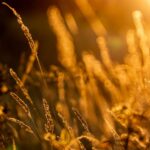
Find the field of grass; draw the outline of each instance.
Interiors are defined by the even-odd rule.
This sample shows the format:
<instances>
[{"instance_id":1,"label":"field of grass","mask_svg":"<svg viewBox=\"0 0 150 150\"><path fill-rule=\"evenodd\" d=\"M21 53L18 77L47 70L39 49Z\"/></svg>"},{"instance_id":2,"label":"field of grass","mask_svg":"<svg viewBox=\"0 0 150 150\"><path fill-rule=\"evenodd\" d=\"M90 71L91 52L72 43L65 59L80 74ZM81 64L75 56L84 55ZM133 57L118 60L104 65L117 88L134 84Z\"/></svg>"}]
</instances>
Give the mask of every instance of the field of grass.
<instances>
[{"instance_id":1,"label":"field of grass","mask_svg":"<svg viewBox=\"0 0 150 150\"><path fill-rule=\"evenodd\" d=\"M22 18L16 10L7 3L2 3L8 10L14 14L21 29L24 34L30 49L30 54L28 58L22 58L19 68L10 68L0 65L1 81L1 96L2 102L0 102L0 150L63 150L150 150L150 101L149 97L150 91L150 63L149 38L148 34L150 29L145 28L143 21L142 12L135 10L132 14L134 25L134 29L129 29L126 35L127 54L124 57L123 63L112 60L109 49L107 45L107 40L109 35L92 7L87 0L76 0L75 2L81 12L95 35L95 42L99 50L99 56L95 56L95 54L91 51L84 50L80 53L76 51L76 47L74 43L74 36L79 32L79 28L73 15L69 14L63 17L60 10L55 6L47 8L47 16L49 25L56 37L59 66L54 65L50 65L49 70L45 69L39 59L38 53L39 49L39 45L38 41L34 40L28 28Z\"/></svg>"}]
</instances>

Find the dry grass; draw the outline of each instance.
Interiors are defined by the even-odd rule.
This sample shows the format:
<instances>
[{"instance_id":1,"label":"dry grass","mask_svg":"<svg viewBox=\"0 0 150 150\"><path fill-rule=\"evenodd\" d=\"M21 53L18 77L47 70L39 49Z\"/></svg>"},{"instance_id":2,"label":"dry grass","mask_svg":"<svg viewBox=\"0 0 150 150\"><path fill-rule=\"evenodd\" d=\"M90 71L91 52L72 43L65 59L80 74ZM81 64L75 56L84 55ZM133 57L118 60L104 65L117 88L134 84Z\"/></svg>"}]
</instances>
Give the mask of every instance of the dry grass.
<instances>
[{"instance_id":1,"label":"dry grass","mask_svg":"<svg viewBox=\"0 0 150 150\"><path fill-rule=\"evenodd\" d=\"M48 72L43 72L37 54L38 44L33 40L28 28L24 24L21 17L12 7L5 3L2 3L11 10L12 10L28 41L31 50L31 54L26 68L23 77L19 78L17 74L10 68L10 72L11 75L24 96L29 101L26 102L13 92L9 93L18 104L28 117L28 121L23 122L15 118L7 117L8 122L13 122L17 124L26 131L38 137L41 148L44 149L73 150L77 149L110 150L150 150L150 134L149 119L150 113L149 111L150 103L149 99L150 93L149 89L150 85L150 76L149 72L150 62L149 47L147 43L147 38L142 22L142 15L140 11L133 12L133 18L135 25L135 29L129 30L126 37L128 48L128 53L123 64L114 63L110 58L105 38L106 30L90 5L86 0L81 1L75 0L76 3L87 20L91 27L97 38L96 41L100 51L101 61L97 59L93 54L83 52L81 55L82 59L79 64L76 57L75 46L73 43L73 38L66 27L62 16L58 8L54 7L50 7L47 13L50 26L53 30L57 38L58 58L61 64L65 69L54 67ZM58 96L55 100L46 100L44 94L40 104L41 106L43 103L43 108L38 108L35 101L33 102L25 85L29 77L33 78L38 76L32 71L35 59L37 60L39 67L37 71L44 82L44 90L48 91L49 86L45 79L57 80L57 83L55 91ZM69 15L67 18L69 27L72 33L78 32L78 28L73 17ZM14 136L12 144L14 150L16 150L16 146L19 142L19 137ZM73 24L73 28L71 29L69 24ZM36 119L35 111L39 115ZM45 117L41 117L44 113ZM24 136L28 136L26 133Z\"/></svg>"}]
</instances>

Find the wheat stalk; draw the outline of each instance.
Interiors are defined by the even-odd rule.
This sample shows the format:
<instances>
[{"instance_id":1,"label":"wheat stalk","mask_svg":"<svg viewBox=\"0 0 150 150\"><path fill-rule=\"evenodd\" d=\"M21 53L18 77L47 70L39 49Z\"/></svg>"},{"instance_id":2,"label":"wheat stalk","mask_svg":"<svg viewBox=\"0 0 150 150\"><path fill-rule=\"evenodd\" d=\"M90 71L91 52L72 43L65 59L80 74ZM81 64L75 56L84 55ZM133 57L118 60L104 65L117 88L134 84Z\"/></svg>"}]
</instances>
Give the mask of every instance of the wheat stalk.
<instances>
[{"instance_id":1,"label":"wheat stalk","mask_svg":"<svg viewBox=\"0 0 150 150\"><path fill-rule=\"evenodd\" d=\"M73 40L72 37L65 26L63 19L59 10L57 7L52 7L47 10L49 25L51 26L53 30L56 35L57 39L58 54L58 58L62 65L72 72L74 72L74 71L76 67L76 56L74 48Z\"/></svg>"},{"instance_id":2,"label":"wheat stalk","mask_svg":"<svg viewBox=\"0 0 150 150\"><path fill-rule=\"evenodd\" d=\"M74 132L72 128L73 127L70 127L67 121L61 113L59 111L58 115L61 119L69 133L71 138L73 139L74 137Z\"/></svg>"},{"instance_id":3,"label":"wheat stalk","mask_svg":"<svg viewBox=\"0 0 150 150\"><path fill-rule=\"evenodd\" d=\"M11 67L9 71L10 71L10 74L16 82L16 83L19 87L21 90L23 94L29 102L33 105L32 99L31 98L29 94L27 89L25 88L23 83L17 75L13 70Z\"/></svg>"},{"instance_id":4,"label":"wheat stalk","mask_svg":"<svg viewBox=\"0 0 150 150\"><path fill-rule=\"evenodd\" d=\"M8 116L7 120L13 122L17 124L23 129L27 132L28 132L34 135L34 133L30 126L29 126L23 122L15 118L9 117Z\"/></svg>"},{"instance_id":5,"label":"wheat stalk","mask_svg":"<svg viewBox=\"0 0 150 150\"><path fill-rule=\"evenodd\" d=\"M20 15L15 9L5 2L2 3L2 4L8 7L13 13L17 18L17 21L21 28L27 40L30 47L32 53L31 54L29 58L29 62L31 63L28 63L26 68L25 75L26 73L25 77L24 75L22 80L24 84L25 81L26 79L27 74L31 71L35 58L36 58L41 74L42 79L45 87L47 88L47 84L44 78L44 73L40 62L37 54L38 46L37 42L34 42L34 41L30 32L28 28L24 23Z\"/></svg>"},{"instance_id":6,"label":"wheat stalk","mask_svg":"<svg viewBox=\"0 0 150 150\"><path fill-rule=\"evenodd\" d=\"M12 140L12 150L17 150L16 144L14 138Z\"/></svg>"},{"instance_id":7,"label":"wheat stalk","mask_svg":"<svg viewBox=\"0 0 150 150\"><path fill-rule=\"evenodd\" d=\"M25 103L18 95L13 92L10 92L11 97L17 102L27 115L30 119L32 118L31 115L29 108L27 105L26 103L25 105Z\"/></svg>"},{"instance_id":8,"label":"wheat stalk","mask_svg":"<svg viewBox=\"0 0 150 150\"><path fill-rule=\"evenodd\" d=\"M73 111L75 115L80 122L83 127L84 128L86 132L90 133L87 122L86 121L81 115L76 108L72 108Z\"/></svg>"},{"instance_id":9,"label":"wheat stalk","mask_svg":"<svg viewBox=\"0 0 150 150\"><path fill-rule=\"evenodd\" d=\"M49 106L46 99L43 99L43 104L44 112L46 119L47 122L46 122L45 126L45 130L48 132L53 133L54 129L54 124L51 113L50 112Z\"/></svg>"},{"instance_id":10,"label":"wheat stalk","mask_svg":"<svg viewBox=\"0 0 150 150\"><path fill-rule=\"evenodd\" d=\"M100 37L98 36L103 36L107 33L105 28L99 19L97 15L93 9L88 1L89 0L75 0L75 2L84 16L87 20L91 27L91 28L96 35L96 36Z\"/></svg>"}]
</instances>

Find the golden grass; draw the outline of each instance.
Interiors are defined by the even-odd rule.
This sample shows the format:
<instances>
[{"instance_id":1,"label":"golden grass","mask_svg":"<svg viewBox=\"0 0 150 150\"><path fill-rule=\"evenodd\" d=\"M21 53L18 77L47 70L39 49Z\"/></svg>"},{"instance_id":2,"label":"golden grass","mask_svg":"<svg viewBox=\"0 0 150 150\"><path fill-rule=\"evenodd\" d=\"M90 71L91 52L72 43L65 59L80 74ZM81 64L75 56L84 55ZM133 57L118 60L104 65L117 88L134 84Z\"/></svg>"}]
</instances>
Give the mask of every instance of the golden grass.
<instances>
[{"instance_id":1,"label":"golden grass","mask_svg":"<svg viewBox=\"0 0 150 150\"><path fill-rule=\"evenodd\" d=\"M71 71L73 71L76 66L76 55L74 50L74 46L72 38L70 34L65 26L64 22L58 8L54 7L50 8L49 8L47 12L48 16L48 20L50 25L55 33L57 37L57 42L58 52L59 50L58 55L59 55L58 58L62 65Z\"/></svg>"},{"instance_id":2,"label":"golden grass","mask_svg":"<svg viewBox=\"0 0 150 150\"><path fill-rule=\"evenodd\" d=\"M23 82L22 82L20 78L19 80L19 78L15 72L14 73L13 69L10 69L10 73L13 78L16 82L16 83L19 87L26 99L32 104L33 104L32 100L28 92L28 91L24 86Z\"/></svg>"},{"instance_id":3,"label":"golden grass","mask_svg":"<svg viewBox=\"0 0 150 150\"><path fill-rule=\"evenodd\" d=\"M91 28L96 35L96 36L100 37L98 36L103 36L107 34L105 33L107 33L105 28L99 19L99 18L96 14L92 7L88 1L89 0L85 0L79 1L81 0L75 0L75 2L81 11L83 15L84 15L88 22L91 27Z\"/></svg>"},{"instance_id":4,"label":"golden grass","mask_svg":"<svg viewBox=\"0 0 150 150\"><path fill-rule=\"evenodd\" d=\"M53 133L54 129L54 125L52 117L50 112L48 103L46 99L43 99L44 115L45 113L46 120L47 122L45 124L45 128L46 132L48 132Z\"/></svg>"},{"instance_id":5,"label":"golden grass","mask_svg":"<svg viewBox=\"0 0 150 150\"><path fill-rule=\"evenodd\" d=\"M150 148L150 143L149 112L150 103L149 98L150 94L149 87L149 67L150 63L149 54L149 48L147 42L147 37L142 23L141 12L137 11L133 13L133 18L135 25L135 30L128 30L126 37L128 48L128 53L123 64L114 63L111 59L107 46L107 42L104 36L106 31L96 14L88 2L85 0L80 1L76 0L76 3L87 20L96 36L96 41L100 51L101 61L97 59L93 54L83 52L81 55L82 59L80 61L81 66L77 61L73 38L65 25L62 15L57 7L50 7L47 12L49 24L52 28L57 38L58 58L62 66L65 67L65 71L58 67L53 67L50 73L43 72L37 54L38 44L33 39L28 29L24 24L21 17L12 7L5 3L2 3L11 9L16 17L18 22L28 41L31 50L31 54L24 74L21 80L11 68L10 73L13 78L25 97L31 105L30 108L19 96L13 92L9 93L24 111L32 122L30 126L16 118L8 117L7 120L16 123L26 131L39 137L41 145L47 144L43 141L48 141L48 149L68 150L77 149L83 149L116 150L134 149L147 150ZM45 79L46 77L51 78L51 72L57 80L57 87L56 94L58 96L52 104L44 98L42 99L43 111L47 123L43 122L41 117L39 120L40 126L44 128L45 131L39 128L33 112L39 110L31 98L28 91L25 87L25 81L28 80L28 76L34 78L32 75L32 69L36 58L40 69L40 77L42 77L45 90L48 90L48 86ZM68 16L66 20L68 20L68 26L73 25L73 28L69 27L72 33L76 33L78 29L72 16ZM139 45L137 45L139 40Z\"/></svg>"},{"instance_id":6,"label":"golden grass","mask_svg":"<svg viewBox=\"0 0 150 150\"><path fill-rule=\"evenodd\" d=\"M71 33L75 35L78 34L79 31L77 30L79 30L78 27L78 26L73 15L71 13L67 13L65 16L65 20L69 29L71 32Z\"/></svg>"},{"instance_id":7,"label":"golden grass","mask_svg":"<svg viewBox=\"0 0 150 150\"><path fill-rule=\"evenodd\" d=\"M30 134L34 134L34 133L30 126L21 121L16 119L16 118L9 117L8 119L7 117L8 121L10 121L17 124L23 129L27 132L32 133Z\"/></svg>"},{"instance_id":8,"label":"golden grass","mask_svg":"<svg viewBox=\"0 0 150 150\"><path fill-rule=\"evenodd\" d=\"M29 108L27 105L28 104L24 104L26 103L17 95L13 92L10 92L11 97L17 102L27 115L29 118L32 118L31 115Z\"/></svg>"}]
</instances>

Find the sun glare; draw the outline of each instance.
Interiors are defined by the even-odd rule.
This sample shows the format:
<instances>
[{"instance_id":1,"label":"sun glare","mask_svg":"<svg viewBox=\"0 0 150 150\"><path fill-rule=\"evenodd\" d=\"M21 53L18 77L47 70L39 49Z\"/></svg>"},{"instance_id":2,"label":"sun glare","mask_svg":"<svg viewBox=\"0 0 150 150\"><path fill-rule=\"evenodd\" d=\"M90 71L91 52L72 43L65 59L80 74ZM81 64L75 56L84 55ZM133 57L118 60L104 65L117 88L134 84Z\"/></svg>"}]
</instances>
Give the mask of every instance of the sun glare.
<instances>
[{"instance_id":1,"label":"sun glare","mask_svg":"<svg viewBox=\"0 0 150 150\"><path fill-rule=\"evenodd\" d=\"M147 0L147 2L150 6L150 0Z\"/></svg>"}]
</instances>

